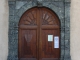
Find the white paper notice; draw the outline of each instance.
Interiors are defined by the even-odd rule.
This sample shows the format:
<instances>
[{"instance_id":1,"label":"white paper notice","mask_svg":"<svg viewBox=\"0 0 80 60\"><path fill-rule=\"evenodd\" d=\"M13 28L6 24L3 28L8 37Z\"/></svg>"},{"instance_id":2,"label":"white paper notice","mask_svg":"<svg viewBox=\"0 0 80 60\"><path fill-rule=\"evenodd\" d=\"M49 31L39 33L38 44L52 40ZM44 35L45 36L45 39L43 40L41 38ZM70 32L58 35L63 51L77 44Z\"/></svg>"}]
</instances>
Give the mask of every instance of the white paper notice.
<instances>
[{"instance_id":1,"label":"white paper notice","mask_svg":"<svg viewBox=\"0 0 80 60\"><path fill-rule=\"evenodd\" d=\"M59 37L58 36L54 36L54 48L59 48Z\"/></svg>"},{"instance_id":2,"label":"white paper notice","mask_svg":"<svg viewBox=\"0 0 80 60\"><path fill-rule=\"evenodd\" d=\"M53 41L53 35L48 35L48 41Z\"/></svg>"}]
</instances>

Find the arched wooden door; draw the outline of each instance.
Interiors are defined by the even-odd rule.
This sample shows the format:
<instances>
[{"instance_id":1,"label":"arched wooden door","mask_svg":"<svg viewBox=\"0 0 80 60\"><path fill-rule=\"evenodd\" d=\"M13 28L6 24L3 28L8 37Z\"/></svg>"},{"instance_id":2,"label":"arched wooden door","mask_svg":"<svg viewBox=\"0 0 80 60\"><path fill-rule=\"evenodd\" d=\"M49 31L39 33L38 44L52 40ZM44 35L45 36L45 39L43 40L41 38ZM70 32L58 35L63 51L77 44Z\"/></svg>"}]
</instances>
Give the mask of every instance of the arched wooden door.
<instances>
[{"instance_id":1,"label":"arched wooden door","mask_svg":"<svg viewBox=\"0 0 80 60\"><path fill-rule=\"evenodd\" d=\"M58 18L55 13L50 10L50 9L42 7L36 7L32 8L25 12L22 16L19 23L19 60L59 60L60 56L60 28L59 30L60 26L60 23L58 19Z\"/></svg>"}]
</instances>

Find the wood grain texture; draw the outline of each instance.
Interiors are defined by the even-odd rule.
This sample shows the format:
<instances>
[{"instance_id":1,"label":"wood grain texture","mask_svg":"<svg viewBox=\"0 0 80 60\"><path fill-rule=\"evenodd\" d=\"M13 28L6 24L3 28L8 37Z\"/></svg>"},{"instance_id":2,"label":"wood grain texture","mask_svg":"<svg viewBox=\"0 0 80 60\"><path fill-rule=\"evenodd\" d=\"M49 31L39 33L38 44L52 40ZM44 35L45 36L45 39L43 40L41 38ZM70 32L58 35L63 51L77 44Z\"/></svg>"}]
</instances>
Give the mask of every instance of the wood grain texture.
<instances>
[{"instance_id":1,"label":"wood grain texture","mask_svg":"<svg viewBox=\"0 0 80 60\"><path fill-rule=\"evenodd\" d=\"M42 7L38 8L40 7L36 7L31 9L30 9L23 14L19 22L19 60L59 60L60 56L60 23L58 17L55 15L56 14L47 8ZM59 48L54 48L54 36L58 36L59 38ZM48 39L48 35L53 35L53 41L49 42Z\"/></svg>"}]
</instances>

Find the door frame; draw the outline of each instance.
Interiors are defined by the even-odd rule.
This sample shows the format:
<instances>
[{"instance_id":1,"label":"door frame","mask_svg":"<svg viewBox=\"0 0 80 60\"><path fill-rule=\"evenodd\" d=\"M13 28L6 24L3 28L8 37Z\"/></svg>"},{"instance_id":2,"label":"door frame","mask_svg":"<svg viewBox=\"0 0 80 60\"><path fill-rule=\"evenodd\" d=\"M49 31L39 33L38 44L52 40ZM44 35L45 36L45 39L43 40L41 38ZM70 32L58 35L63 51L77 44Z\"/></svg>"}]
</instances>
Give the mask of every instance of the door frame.
<instances>
[{"instance_id":1,"label":"door frame","mask_svg":"<svg viewBox=\"0 0 80 60\"><path fill-rule=\"evenodd\" d=\"M67 27L65 26L65 22L67 23L64 17L68 13L64 14L65 12L64 9L66 5L65 6L63 2L54 2L52 3L52 2L50 2L51 4L50 5L48 1L46 1L45 3L42 3L44 7L50 8L53 11L56 13L56 15L58 15L59 18L61 23L61 27L60 28L61 29L61 60L65 59L66 58L67 59L68 58L69 59L70 58L70 41L68 41L69 40L69 35L70 33L65 33L65 29L67 29L68 30L68 32L70 32L69 28L67 29ZM12 16L10 17L10 23L9 24L10 27L9 27L9 35L10 37L9 37L9 55L8 55L8 60L10 59L14 59L15 60L15 59L18 59L18 52L17 51L18 49L17 49L18 48L17 45L18 45L18 22L19 22L20 18L24 12L29 9L36 6L35 4L35 2L33 2L33 6L31 2L29 2L21 6L22 7L17 10L17 13L15 13L15 16ZM11 3L9 2L10 4L12 4L12 5L10 5L10 8L12 7L12 5L14 5L15 3L13 3L11 2ZM60 13L60 10L63 12L63 15ZM16 20L13 19L13 17L15 17L16 18ZM13 49L15 47L16 48L14 52ZM55 3L60 3L60 5L59 4L55 4ZM67 35L68 37L66 38L65 35ZM68 51L69 53L67 54L66 51ZM13 14L13 13L10 13L10 14ZM12 21L12 18L14 21ZM61 9L59 9L60 7ZM14 41L14 39L16 40ZM69 45L67 46L67 44ZM13 52L15 53L13 54ZM66 55L64 56L64 54ZM67 22L70 23L70 22ZM67 47L67 50L66 47ZM63 6L61 7L61 6ZM24 7L26 7L24 8ZM61 17L61 16L63 16ZM68 38L68 40L67 39ZM12 43L12 42L14 42ZM67 43L65 44L65 43ZM13 45L15 45L13 46ZM46 3L47 3L47 4ZM68 6L69 7L69 6ZM67 11L67 10L66 10ZM61 14L61 15L60 15ZM68 17L69 18L69 17ZM65 49L66 49L66 50ZM14 58L13 58L14 57Z\"/></svg>"}]
</instances>

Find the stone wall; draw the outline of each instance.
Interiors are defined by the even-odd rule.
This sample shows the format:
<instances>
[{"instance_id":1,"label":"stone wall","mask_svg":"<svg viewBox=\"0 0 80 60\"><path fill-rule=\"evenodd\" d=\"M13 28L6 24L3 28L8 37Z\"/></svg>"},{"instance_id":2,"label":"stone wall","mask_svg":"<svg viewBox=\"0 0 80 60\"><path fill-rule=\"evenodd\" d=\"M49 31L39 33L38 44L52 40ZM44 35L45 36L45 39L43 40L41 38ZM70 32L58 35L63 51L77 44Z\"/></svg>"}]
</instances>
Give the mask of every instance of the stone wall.
<instances>
[{"instance_id":1,"label":"stone wall","mask_svg":"<svg viewBox=\"0 0 80 60\"><path fill-rule=\"evenodd\" d=\"M37 0L9 0L9 36L8 34L9 40L9 44L8 42L9 46L9 50L8 59L6 60L18 60L18 23L20 19L20 18L24 12L30 8L35 7L33 6L37 6ZM70 17L69 12L70 14L69 10L70 12L70 0L64 0L66 1L62 0L38 0L42 5L49 8L55 12L58 16L60 20L61 24L61 60L70 60Z\"/></svg>"},{"instance_id":2,"label":"stone wall","mask_svg":"<svg viewBox=\"0 0 80 60\"><path fill-rule=\"evenodd\" d=\"M73 0L71 6L71 12L70 10L71 14L71 19L70 28L71 26L70 34L71 32L70 39L70 43L71 41L70 45L71 49L70 47L71 51L71 59L74 60L80 60L80 0Z\"/></svg>"},{"instance_id":3,"label":"stone wall","mask_svg":"<svg viewBox=\"0 0 80 60\"><path fill-rule=\"evenodd\" d=\"M9 12L8 7L8 1L6 0L2 0L0 3L0 60L7 60L8 52L8 14L9 16L8 12L9 14L8 10Z\"/></svg>"}]
</instances>

